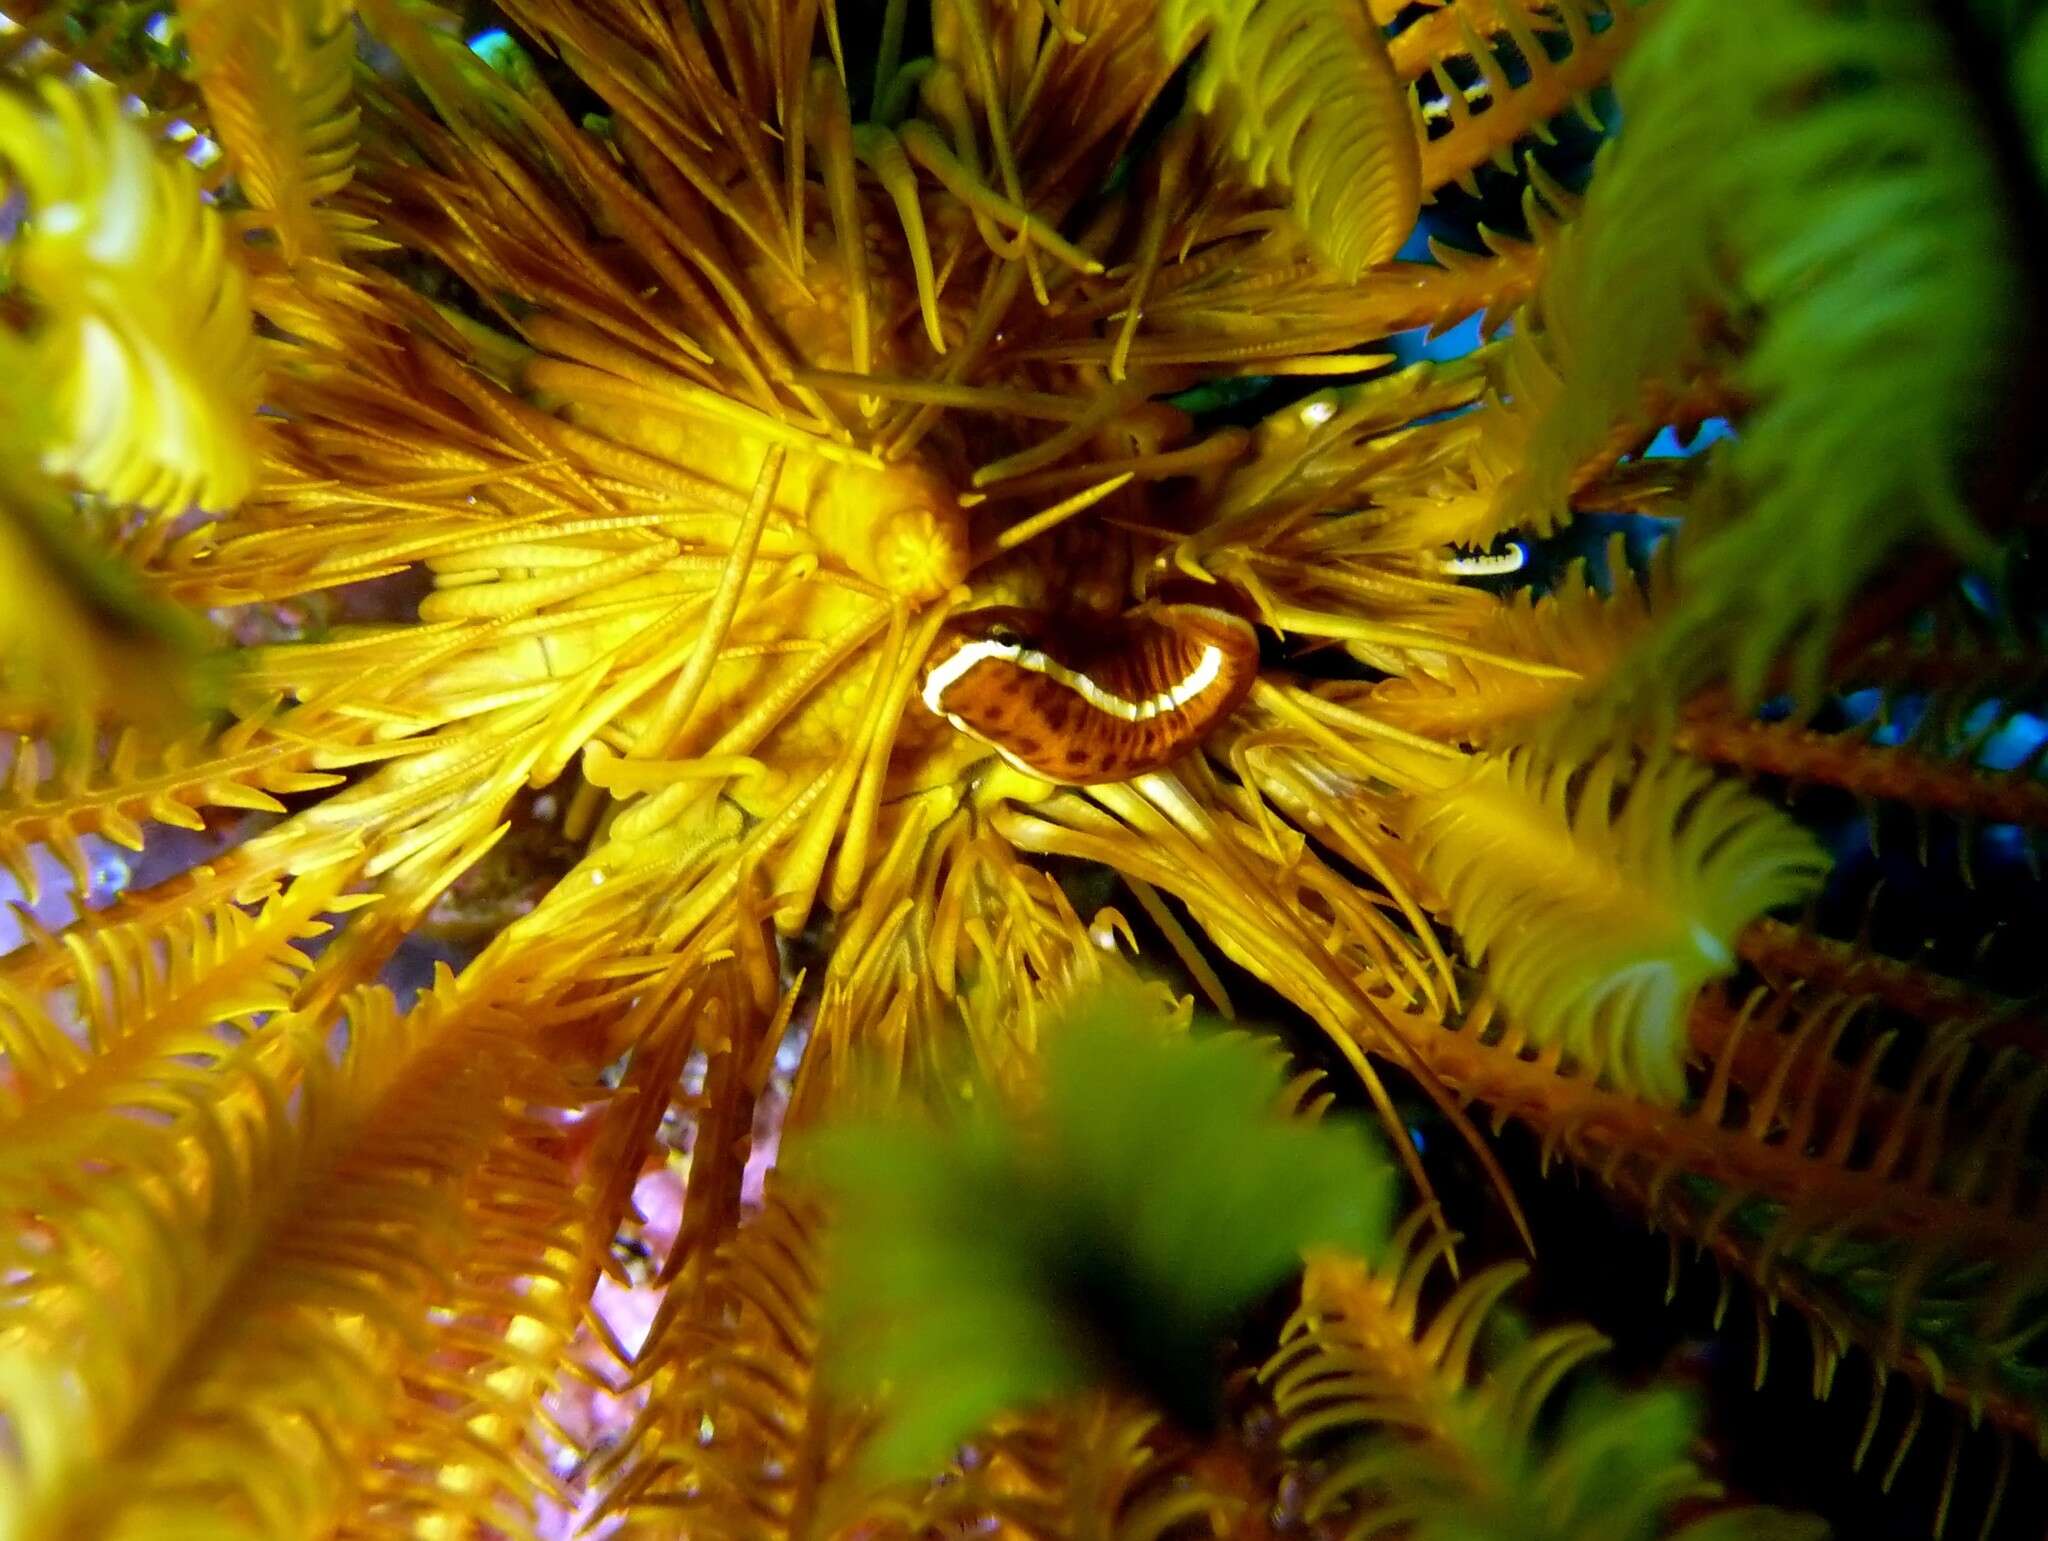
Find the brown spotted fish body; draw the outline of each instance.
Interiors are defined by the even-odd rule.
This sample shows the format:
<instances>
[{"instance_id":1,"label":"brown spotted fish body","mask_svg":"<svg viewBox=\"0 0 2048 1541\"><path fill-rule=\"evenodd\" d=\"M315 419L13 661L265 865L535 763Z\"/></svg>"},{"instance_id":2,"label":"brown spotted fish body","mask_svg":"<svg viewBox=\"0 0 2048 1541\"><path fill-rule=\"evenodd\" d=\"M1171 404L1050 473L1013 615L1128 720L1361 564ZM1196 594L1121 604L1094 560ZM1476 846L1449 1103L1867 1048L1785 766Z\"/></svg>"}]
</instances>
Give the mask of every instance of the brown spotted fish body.
<instances>
[{"instance_id":1,"label":"brown spotted fish body","mask_svg":"<svg viewBox=\"0 0 2048 1541\"><path fill-rule=\"evenodd\" d=\"M929 656L921 694L927 708L989 745L1022 771L1058 783L1089 784L1123 780L1160 767L1198 743L1242 702L1256 677L1260 649L1251 622L1219 604L1155 601L1113 620L1058 625L1039 613L1005 607L966 612L949 623Z\"/></svg>"}]
</instances>

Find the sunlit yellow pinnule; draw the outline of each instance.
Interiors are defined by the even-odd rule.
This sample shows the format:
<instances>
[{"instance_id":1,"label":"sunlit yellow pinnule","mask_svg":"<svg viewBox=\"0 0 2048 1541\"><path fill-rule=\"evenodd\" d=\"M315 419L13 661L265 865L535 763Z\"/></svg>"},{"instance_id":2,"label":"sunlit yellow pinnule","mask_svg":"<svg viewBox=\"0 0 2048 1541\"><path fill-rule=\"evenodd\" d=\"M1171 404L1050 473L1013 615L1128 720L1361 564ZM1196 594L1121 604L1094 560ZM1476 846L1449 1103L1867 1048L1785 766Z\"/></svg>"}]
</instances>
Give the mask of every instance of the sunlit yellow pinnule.
<instances>
[{"instance_id":1,"label":"sunlit yellow pinnule","mask_svg":"<svg viewBox=\"0 0 2048 1541\"><path fill-rule=\"evenodd\" d=\"M176 514L191 505L218 510L238 504L253 483L260 360L242 275L219 214L201 202L194 170L125 116L116 92L104 86L72 86L49 78L34 95L15 89L0 95L0 151L24 189L28 222L12 254L12 276L33 307L34 366L51 394L52 441L43 455L46 468L114 501Z\"/></svg>"},{"instance_id":2,"label":"sunlit yellow pinnule","mask_svg":"<svg viewBox=\"0 0 2048 1541\"><path fill-rule=\"evenodd\" d=\"M1231 148L1255 186L1272 179L1290 192L1297 217L1313 249L1342 277L1351 279L1394 256L1413 225L1420 200L1420 166L1407 104L1380 30L1369 23L1362 6L1298 0L1169 0L1160 7L1161 45L1176 59L1207 41L1190 95L1197 108L1222 116Z\"/></svg>"},{"instance_id":3,"label":"sunlit yellow pinnule","mask_svg":"<svg viewBox=\"0 0 2048 1541\"><path fill-rule=\"evenodd\" d=\"M1770 910L1811 896L1826 868L1825 856L1811 837L1778 811L1683 761L1630 766L1611 754L1586 765L1556 761L1537 750L1482 758L1464 775L1414 802L1409 830L1423 873L1439 890L1468 950L1534 1045L1561 1047L1661 1101L1683 1094L1684 1019L1705 982L1734 972L1734 940L1741 928Z\"/></svg>"},{"instance_id":4,"label":"sunlit yellow pinnule","mask_svg":"<svg viewBox=\"0 0 2048 1541\"><path fill-rule=\"evenodd\" d=\"M1538 1511L1567 1541L1654 1541L1708 1503L1682 1398L1612 1401L1552 1440L1542 1392L1595 1338L1542 1322L1489 1368L1479 1323L1516 1272L1479 1253L1529 1244L1567 1301L1583 1263L1528 1194L1555 1160L1808 1327L1816 1385L1857 1356L1935 1416L1989 1423L2022 1452L2048 1431L2039 1015L1957 935L1923 956L1877 882L1907 871L1962 928L2039 896L2017 858L2048 818L2033 558L2041 435L2019 343L2042 312L2007 259L2040 206L2020 144L2018 7L1966 4L1997 46L1969 56L1933 0L1772 0L1769 58L1693 80L1680 56L1747 57L1720 0L475 0L36 0L0 30L0 880L30 904L0 957L0 1541L317 1541L429 1536L1197 1541L1406 1527L1491 1535ZM1376 1121L1415 1207L1387 1257L1362 1238L1314 1263L1300 1306L1152 1341L1176 1294L1123 1276L1117 1248L979 1248L998 1219L1057 1237L1142 1231L1159 1164L1104 1086L1087 1098L1098 1223L1069 1229L1059 1180L1022 1219L979 1196L921 1225L947 1267L1011 1269L932 1332L1081 1322L1080 1395L1005 1410L933 1471L881 1485L860 1475L886 1391L828 1378L834 1208L778 1151L856 1105L879 1117L981 1098L1032 1148L1075 1004L1105 999L1182 1037L1271 1027L1296 1064L1281 1113ZM1230 1262L1233 1159L1193 1125L1147 1280ZM1894 303L1958 385L1910 438L1878 439L1922 356L1883 349ZM1962 569L1970 544L1889 556L1933 511L2013 548L2009 590ZM1928 258L1993 225L1998 305L1946 326L1971 271ZM1894 484L1932 499L1864 551L1857 511ZM1692 208L1643 146L1685 151L1717 196ZM1070 776L1070 753L1143 722L1145 750ZM1823 342L1858 370L1816 379L1797 354ZM1903 220L1931 188L1973 223ZM973 732L945 703L977 668ZM1804 716L1791 662L1826 686Z\"/></svg>"},{"instance_id":5,"label":"sunlit yellow pinnule","mask_svg":"<svg viewBox=\"0 0 2048 1541\"><path fill-rule=\"evenodd\" d=\"M306 264L334 256L338 239L359 239L364 228L320 207L352 177L360 110L353 98L355 35L347 0L186 0L177 8L215 132L259 221L270 228L287 264L304 272Z\"/></svg>"}]
</instances>

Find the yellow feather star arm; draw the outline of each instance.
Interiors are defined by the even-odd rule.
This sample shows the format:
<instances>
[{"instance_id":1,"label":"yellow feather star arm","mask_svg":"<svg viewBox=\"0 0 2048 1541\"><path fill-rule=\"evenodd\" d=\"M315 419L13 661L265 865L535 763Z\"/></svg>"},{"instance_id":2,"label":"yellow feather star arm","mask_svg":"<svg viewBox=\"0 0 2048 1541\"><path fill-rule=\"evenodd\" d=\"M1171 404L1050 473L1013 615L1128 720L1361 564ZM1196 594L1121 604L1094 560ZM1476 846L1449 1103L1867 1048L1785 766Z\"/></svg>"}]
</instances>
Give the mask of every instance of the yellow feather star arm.
<instances>
[{"instance_id":1,"label":"yellow feather star arm","mask_svg":"<svg viewBox=\"0 0 2048 1541\"><path fill-rule=\"evenodd\" d=\"M1406 824L1421 869L1438 891L1469 955L1483 966L1507 1013L1535 1044L1556 1045L1648 1097L1671 1102L1683 1091L1686 1013L1702 985L1735 967L1734 939L1741 927L1764 912L1811 895L1825 872L1826 860L1811 834L1743 789L1681 759L1655 760L1630 772L1623 751L1611 751L1584 767L1523 750L1504 757L1485 756L1434 792L1416 796Z\"/></svg>"},{"instance_id":2,"label":"yellow feather star arm","mask_svg":"<svg viewBox=\"0 0 2048 1541\"><path fill-rule=\"evenodd\" d=\"M1479 312L1482 334L1490 337L1531 296L1542 274L1561 210L1575 204L1562 190L1546 185L1541 199L1533 190L1523 199L1529 237L1510 236L1483 225L1477 230L1484 252L1466 251L1431 238L1428 261L1388 261L1344 283L1317 257L1301 253L1291 230L1266 231L1250 244L1230 240L1202 246L1203 227L1160 232L1162 247L1176 244L1182 235L1197 244L1185 257L1163 262L1132 308L1134 280L1119 267L1100 283L1100 296L1048 320L1041 339L1010 349L1009 357L1059 363L1107 360L1132 368L1169 366L1197 359L1272 358L1269 368L1334 373L1364 368L1373 356L1347 352L1361 340L1415 328L1446 329ZM1131 335L1098 335L1099 322L1121 312ZM1287 358L1327 353L1330 359Z\"/></svg>"},{"instance_id":3,"label":"yellow feather star arm","mask_svg":"<svg viewBox=\"0 0 2048 1541\"><path fill-rule=\"evenodd\" d=\"M145 47L161 13L142 6L104 2L81 6L61 0L11 0L0 19L0 66L15 81L77 74L81 68L113 85L150 130L188 142L197 135L191 124L203 116L201 95L180 69L168 49L158 53Z\"/></svg>"},{"instance_id":4,"label":"yellow feather star arm","mask_svg":"<svg viewBox=\"0 0 2048 1541\"><path fill-rule=\"evenodd\" d=\"M1353 7L1312 0L1169 0L1159 11L1160 42L1169 58L1181 59L1202 36L1207 47L1191 88L1191 102L1226 123L1230 148L1255 187L1275 179L1291 193L1294 213L1316 254L1347 281L1393 256L1413 226L1421 195L1417 145L1381 32Z\"/></svg>"},{"instance_id":5,"label":"yellow feather star arm","mask_svg":"<svg viewBox=\"0 0 2048 1541\"><path fill-rule=\"evenodd\" d=\"M1621 536L1609 542L1606 561L1612 591L1604 596L1588 580L1580 563L1540 599L1527 589L1502 596L1486 621L1471 633L1471 640L1490 657L1448 656L1438 668L1417 669L1366 687L1339 687L1330 692L1334 700L1357 696L1356 706L1387 724L1460 745L1499 747L1502 743L1538 735L1567 703L1607 678L1649 629L1657 594L1668 588L1668 563L1657 563L1648 582L1638 581L1629 569ZM1498 663L1496 658L1556 665L1569 672L1559 676L1539 675Z\"/></svg>"},{"instance_id":6,"label":"yellow feather star arm","mask_svg":"<svg viewBox=\"0 0 2048 1541\"><path fill-rule=\"evenodd\" d=\"M1870 807L1880 799L1915 811L1923 825L1932 815L1950 815L1969 826L2008 825L2038 828L2048 825L2048 784L2037 775L2046 748L2005 769L1984 769L1977 760L2001 718L1994 714L1982 733L1955 732L1947 741L1922 718L1917 732L1900 744L1871 743L1866 735L1880 727L1880 717L1845 733L1826 733L1793 721L1764 723L1729 710L1691 711L1673 730L1673 744L1689 754L1747 776L1783 777L1799 787L1839 786ZM1968 842L1960 855L1968 861Z\"/></svg>"},{"instance_id":7,"label":"yellow feather star arm","mask_svg":"<svg viewBox=\"0 0 2048 1541\"><path fill-rule=\"evenodd\" d=\"M75 753L61 756L51 770L32 740L17 741L5 785L0 787L0 863L32 896L36 891L30 848L44 842L67 864L83 889L88 865L80 839L95 834L129 850L143 849L145 820L191 829L205 828L198 810L209 807L282 812L277 796L327 788L342 778L310 767L318 737L272 732L262 716L250 716L214 735L203 729L167 742L127 729L115 736L105 764Z\"/></svg>"},{"instance_id":8,"label":"yellow feather star arm","mask_svg":"<svg viewBox=\"0 0 2048 1541\"><path fill-rule=\"evenodd\" d=\"M1422 1239L1429 1215L1419 1212L1406 1223L1384 1263L1326 1254L1310 1259L1299 1308L1282 1329L1280 1347L1260 1370L1281 1420L1280 1445L1298 1462L1300 1519L1319 1530L1340 1522L1353 1539L1413 1534L1515 1535L1557 1541L1637 1541L1653 1534L1689 1541L1738 1535L1763 1541L1821 1541L1826 1529L1812 1518L1763 1508L1731 1511L1674 1532L1672 1511L1719 1495L1687 1454L1691 1421L1678 1395L1660 1390L1621 1398L1593 1387L1577 1392L1562 1420L1544 1416L1560 1385L1609 1345L1593 1327L1572 1323L1523 1335L1510 1348L1489 1353L1490 1323L1502 1296L1528 1272L1521 1263L1496 1264L1462 1283L1430 1312L1421 1303L1451 1238ZM1334 1434L1350 1439L1323 1455Z\"/></svg>"},{"instance_id":9,"label":"yellow feather star arm","mask_svg":"<svg viewBox=\"0 0 2048 1541\"><path fill-rule=\"evenodd\" d=\"M183 1054L211 1063L206 1047L218 1024L286 1010L311 961L298 944L329 931L316 917L360 907L369 897L339 895L351 874L343 865L300 879L254 914L226 900L206 911L186 912L163 928L110 927L85 939L69 931L60 939L70 999L19 991L0 980L0 1046L11 1073L0 1099L0 1126L12 1124L12 1138L93 1101L96 1088L132 1072L140 1062Z\"/></svg>"},{"instance_id":10,"label":"yellow feather star arm","mask_svg":"<svg viewBox=\"0 0 2048 1541\"><path fill-rule=\"evenodd\" d=\"M642 1516L657 1525L685 1515L691 1533L733 1541L768 1541L804 1533L815 1520L831 1535L857 1525L886 1536L1014 1526L1071 1535L1104 1521L1106 1536L1142 1538L1181 1520L1208 1520L1220 1528L1250 1497L1219 1490L1216 1471L1191 1471L1184 1442L1161 1437L1154 1414L1125 1398L1091 1394L1029 1418L1002 1418L976 1438L977 1457L954 1466L928 1490L854 1494L833 1482L847 1471L870 1424L869 1410L830 1394L817 1368L826 1259L824 1217L811 1197L772 1184L763 1208L738 1227L697 1276L684 1275L692 1320L719 1325L694 1331L654 1376L656 1417L644 1418L598 1512ZM749 1512L735 1511L726 1498L736 1490L753 1495Z\"/></svg>"},{"instance_id":11,"label":"yellow feather star arm","mask_svg":"<svg viewBox=\"0 0 2048 1541\"><path fill-rule=\"evenodd\" d=\"M1605 82L1640 34L1647 14L1662 0L1557 0L1536 14L1520 0L1459 0L1457 44L1429 62L1427 75L1412 87L1413 111L1424 139L1421 150L1421 184L1426 197L1453 182L1477 192L1476 170L1489 163L1512 169L1515 149L1525 138L1552 139L1547 121L1573 109L1596 129L1601 126L1590 102L1593 91ZM1494 14L1477 28L1466 20L1469 12L1482 9ZM1476 70L1479 80L1470 87L1460 83L1460 75ZM1504 42L1481 36L1484 32L1504 34ZM1435 121L1448 126L1435 133Z\"/></svg>"},{"instance_id":12,"label":"yellow feather star arm","mask_svg":"<svg viewBox=\"0 0 2048 1541\"><path fill-rule=\"evenodd\" d=\"M1451 1238L1422 1234L1427 1216L1418 1212L1402 1226L1384 1263L1327 1253L1310 1259L1299 1306L1283 1327L1278 1348L1259 1370L1281 1421L1281 1448L1303 1453L1334 1433L1380 1435L1383 1442L1345 1450L1319 1470L1302 1500L1302 1516L1311 1524L1349 1515L1370 1535L1382 1509L1406 1515L1418 1505L1465 1504L1480 1513L1510 1493L1516 1469L1535 1458L1533 1426L1544 1391L1609 1346L1597 1331L1579 1324L1551 1328L1486 1375L1474 1363L1488 1317L1529 1270L1518 1262L1499 1263L1464 1281L1433 1313L1423 1308L1424 1291Z\"/></svg>"},{"instance_id":13,"label":"yellow feather star arm","mask_svg":"<svg viewBox=\"0 0 2048 1541\"><path fill-rule=\"evenodd\" d=\"M1759 1312L1767 1301L1793 1304L1809 1321L1823 1395L1850 1348L1866 1354L1877 1378L1868 1440L1892 1375L2034 1442L2044 1426L2036 1404L2002 1375L1995 1351L1957 1361L1940 1333L1954 1311L1978 1318L1988 1341L1999 1342L2042 1281L2048 1238L2018 1176L2026 1157L2008 1138L2013 1119L2034 1116L2043 1080L1997 1039L1999 1022L1952 1018L1937 1008L1925 1037L1902 1041L1867 996L1796 987L1782 994L1760 989L1738 1004L1717 988L1703 992L1691 1013L1687 1034L1705 1069L1702 1095L1679 1112L1648 1104L1632 1089L1601 1084L1599 1066L1570 1060L1557 1044L1538 1050L1520 1023L1484 999L1449 1033L1435 1023L1437 1066L1460 1091L1531 1128L1548 1158L1566 1157L1593 1174L1676 1239L1696 1242L1757 1286ZM1884 1262L1843 1275L1844 1248ZM1706 1175L1707 1185L1672 1180L1681 1172Z\"/></svg>"},{"instance_id":14,"label":"yellow feather star arm","mask_svg":"<svg viewBox=\"0 0 2048 1541\"><path fill-rule=\"evenodd\" d=\"M120 929L140 948L156 952L194 915L204 915L229 900L246 907L266 903L279 892L282 865L254 860L243 846L148 887L128 890L100 909L85 909L62 928L61 941L28 912L16 908L28 935L27 943L0 961L0 992L34 1000L72 980L77 957L92 954L104 934Z\"/></svg>"},{"instance_id":15,"label":"yellow feather star arm","mask_svg":"<svg viewBox=\"0 0 2048 1541\"><path fill-rule=\"evenodd\" d=\"M970 809L951 812L941 805L908 809L888 839L858 904L845 918L845 944L824 967L816 1030L822 1053L799 1090L805 1108L840 1086L859 1064L847 1051L860 1043L890 1077L916 1085L927 1046L965 1038L973 1064L996 1084L1009 1084L1026 1070L1041 1029L1072 993L1130 979L1129 964L1114 946L1127 924L1111 909L1082 918L1056 883L1021 859ZM1002 964L1005 957L1027 957L1031 967L1021 973Z\"/></svg>"},{"instance_id":16,"label":"yellow feather star arm","mask_svg":"<svg viewBox=\"0 0 2048 1541\"><path fill-rule=\"evenodd\" d=\"M344 0L183 0L179 7L197 81L206 101L209 127L227 154L245 198L275 234L288 264L334 255L340 216L320 205L347 186L353 174L359 111L351 99L356 40Z\"/></svg>"},{"instance_id":17,"label":"yellow feather star arm","mask_svg":"<svg viewBox=\"0 0 2048 1541\"><path fill-rule=\"evenodd\" d=\"M460 1255L427 1297L435 1331L400 1359L394 1379L400 1390L388 1423L362 1455L360 1488L333 1532L338 1541L412 1541L459 1512L497 1537L526 1538L537 1534L536 1518L563 1500L549 1471L552 1430L537 1407L554 1385L588 1301L586 1259L610 1244L615 1231L600 1228L577 1159L576 1129L563 1126L558 1110L541 1108L513 1117L476 1166L455 1202L468 1230Z\"/></svg>"},{"instance_id":18,"label":"yellow feather star arm","mask_svg":"<svg viewBox=\"0 0 2048 1541\"><path fill-rule=\"evenodd\" d=\"M7 1265L15 1282L0 1335L0 1403L15 1434L0 1520L25 1541L75 1534L139 1538L204 1523L205 1534L265 1541L329 1534L377 1442L417 1418L400 1377L429 1375L437 1355L473 1353L463 1324L513 1304L537 1334L565 1335L571 1310L548 1283L569 1233L493 1213L526 1166L517 1150L542 1122L582 1101L542 1039L627 1010L631 997L592 987L634 961L620 906L602 907L582 922L549 913L487 955L458 985L449 975L403 1016L384 991L340 992L365 964L373 972L396 937L456 869L445 866L388 903L400 932L370 915L365 949L354 921L294 992L292 1009L243 1032L218 1032L122 1054L14 1127L0 1164L0 1208L38 1217L27 1232L11 1226ZM487 1267L465 1284L462 1258L512 1263L527 1285ZM517 1442L513 1432L469 1427L469 1450Z\"/></svg>"},{"instance_id":19,"label":"yellow feather star arm","mask_svg":"<svg viewBox=\"0 0 2048 1541\"><path fill-rule=\"evenodd\" d=\"M1598 156L1587 207L1557 235L1539 289L1522 310L1504 360L1502 395L1488 402L1479 489L1493 499L1485 520L1494 530L1527 525L1544 533L1570 520L1570 498L1587 466L1611 463L1614 433L1653 429L1661 415L1645 393L1669 389L1704 352L1694 324L1704 305L1726 295L1709 242L1700 238L1694 206L1699 195L1689 168L1714 153L1700 126L1713 120L1714 70L1673 71L1673 91L1647 123L1630 123L1628 156L1614 142ZM1668 42L1653 24L1646 49L1653 57Z\"/></svg>"},{"instance_id":20,"label":"yellow feather star arm","mask_svg":"<svg viewBox=\"0 0 2048 1541\"><path fill-rule=\"evenodd\" d=\"M717 1249L683 1286L695 1307L691 1319L719 1323L714 1331L695 1330L653 1377L655 1414L640 1422L599 1511L679 1517L693 1534L744 1541L802 1533L801 1516L815 1511L825 1482L844 1465L861 1425L856 1410L829 1405L816 1366L822 1286L821 1214L815 1201L777 1189L762 1208ZM747 1491L755 1517L744 1519L724 1501L732 1491Z\"/></svg>"},{"instance_id":21,"label":"yellow feather star arm","mask_svg":"<svg viewBox=\"0 0 2048 1541\"><path fill-rule=\"evenodd\" d=\"M203 202L193 167L160 151L107 88L44 80L37 103L13 93L0 95L0 149L27 193L27 220L15 250L15 278L39 311L35 340L39 374L52 385L52 440L45 452L45 467L113 500L176 515L191 505L220 510L242 500L255 475L254 415L262 373L242 271L227 244L225 220Z\"/></svg>"},{"instance_id":22,"label":"yellow feather star arm","mask_svg":"<svg viewBox=\"0 0 2048 1541\"><path fill-rule=\"evenodd\" d=\"M1431 0L1433 8L1424 14L1411 16L1390 39L1389 52L1399 76L1405 81L1417 78L1439 61L1465 55L1473 37L1490 38L1517 25L1556 25L1552 0L1448 0ZM1395 24L1397 15L1377 16L1385 24ZM1391 7L1395 12L1414 8ZM1375 15L1382 7L1375 2Z\"/></svg>"}]
</instances>

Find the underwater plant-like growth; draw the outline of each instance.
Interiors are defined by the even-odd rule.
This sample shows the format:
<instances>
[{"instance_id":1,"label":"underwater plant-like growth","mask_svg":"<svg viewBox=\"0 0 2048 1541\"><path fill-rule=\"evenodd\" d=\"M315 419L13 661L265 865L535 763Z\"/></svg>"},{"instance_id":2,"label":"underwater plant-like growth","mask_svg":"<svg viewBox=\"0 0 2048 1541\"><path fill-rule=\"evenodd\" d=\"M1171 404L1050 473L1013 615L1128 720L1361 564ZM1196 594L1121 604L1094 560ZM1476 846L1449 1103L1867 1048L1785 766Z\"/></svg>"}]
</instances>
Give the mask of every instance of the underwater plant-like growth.
<instances>
[{"instance_id":1,"label":"underwater plant-like growth","mask_svg":"<svg viewBox=\"0 0 2048 1541\"><path fill-rule=\"evenodd\" d=\"M0 863L21 900L0 984L0 1537L1098 1535L1719 1536L1864 1532L1899 1478L1901 1535L2023 1521L2048 1439L2048 1237L2037 1113L2048 1061L2025 939L2048 915L2030 857L2048 815L2039 568L2048 11L2018 0L1368 0L181 0L0 0ZM1062 1237L1144 1239L1110 1293L1150 1319L1199 1321L1149 1382L1082 1348L960 1397L976 1428L909 1475L889 1409L946 1384L924 1345L863 1354L852 1235L910 1237L962 1282L928 1319L1118 1336L1061 1266ZM1753 1302L1757 1380L1775 1339L1847 1432L1788 1472L1730 1395L1728 1304ZM1259 1103L1134 1051L1091 1074L1073 1036L1101 1000L1154 1048L1192 1034L1193 1007L1269 1037L1180 1063L1276 1067ZM1404 1188L1393 1236L1359 1239L1289 1214L1381 1163L1318 1161L1325 1117L1375 1121ZM1204 1173L1267 1219L1240 1279L1197 1224ZM1645 1227L1669 1240L1670 1296L1615 1303ZM957 1161L935 1129L1004 1131Z\"/></svg>"}]
</instances>

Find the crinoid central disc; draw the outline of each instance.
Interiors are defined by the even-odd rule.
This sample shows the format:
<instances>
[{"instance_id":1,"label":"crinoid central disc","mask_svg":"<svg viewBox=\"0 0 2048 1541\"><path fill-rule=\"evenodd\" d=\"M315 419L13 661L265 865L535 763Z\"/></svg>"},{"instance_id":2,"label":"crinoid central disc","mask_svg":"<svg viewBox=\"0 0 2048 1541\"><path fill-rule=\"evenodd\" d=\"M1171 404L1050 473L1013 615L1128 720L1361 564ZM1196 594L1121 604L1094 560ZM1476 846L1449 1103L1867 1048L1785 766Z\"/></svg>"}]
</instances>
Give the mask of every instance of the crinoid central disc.
<instances>
[{"instance_id":1,"label":"crinoid central disc","mask_svg":"<svg viewBox=\"0 0 2048 1541\"><path fill-rule=\"evenodd\" d=\"M829 466L814 488L808 513L809 531L825 558L915 604L935 600L966 579L969 563L967 522L954 490L944 478L923 465L908 462L878 468L850 463Z\"/></svg>"}]
</instances>

